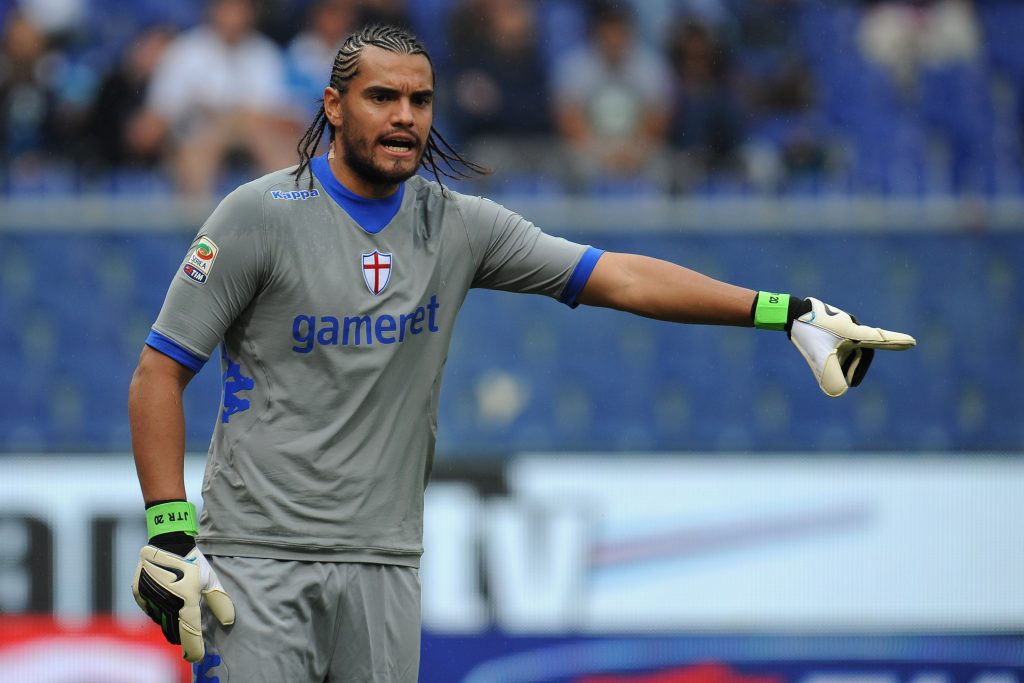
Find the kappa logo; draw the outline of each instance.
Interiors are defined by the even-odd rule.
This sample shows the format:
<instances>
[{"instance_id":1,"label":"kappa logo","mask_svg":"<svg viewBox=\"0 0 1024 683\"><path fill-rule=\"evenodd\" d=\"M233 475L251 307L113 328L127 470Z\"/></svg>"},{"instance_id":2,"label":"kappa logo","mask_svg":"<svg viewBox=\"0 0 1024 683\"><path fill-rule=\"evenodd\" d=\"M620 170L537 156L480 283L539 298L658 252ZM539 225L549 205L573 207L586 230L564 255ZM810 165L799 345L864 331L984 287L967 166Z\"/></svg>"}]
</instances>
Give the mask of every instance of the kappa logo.
<instances>
[{"instance_id":1,"label":"kappa logo","mask_svg":"<svg viewBox=\"0 0 1024 683\"><path fill-rule=\"evenodd\" d=\"M303 200L320 197L320 193L318 189L313 189L308 191L272 191L270 196L274 199L287 200Z\"/></svg>"},{"instance_id":2,"label":"kappa logo","mask_svg":"<svg viewBox=\"0 0 1024 683\"><path fill-rule=\"evenodd\" d=\"M213 670L221 666L222 661L220 656L216 654L208 652L201 662L197 662L192 665L194 679L196 683L220 683L220 677Z\"/></svg>"},{"instance_id":3,"label":"kappa logo","mask_svg":"<svg viewBox=\"0 0 1024 683\"><path fill-rule=\"evenodd\" d=\"M393 267L393 258L391 253L383 253L375 249L372 253L362 254L362 271L365 283L372 294L379 295L386 287L390 280Z\"/></svg>"},{"instance_id":4,"label":"kappa logo","mask_svg":"<svg viewBox=\"0 0 1024 683\"><path fill-rule=\"evenodd\" d=\"M202 235L194 242L187 255L182 270L187 277L200 284L205 283L208 277L219 252L219 248L214 241L206 235Z\"/></svg>"},{"instance_id":5,"label":"kappa logo","mask_svg":"<svg viewBox=\"0 0 1024 683\"><path fill-rule=\"evenodd\" d=\"M232 415L246 411L250 408L251 403L249 399L238 396L239 392L254 390L255 384L254 378L246 376L241 372L240 364L231 360L225 350L223 354L224 362L224 371L222 376L223 386L223 408L221 418L222 423L228 424Z\"/></svg>"}]
</instances>

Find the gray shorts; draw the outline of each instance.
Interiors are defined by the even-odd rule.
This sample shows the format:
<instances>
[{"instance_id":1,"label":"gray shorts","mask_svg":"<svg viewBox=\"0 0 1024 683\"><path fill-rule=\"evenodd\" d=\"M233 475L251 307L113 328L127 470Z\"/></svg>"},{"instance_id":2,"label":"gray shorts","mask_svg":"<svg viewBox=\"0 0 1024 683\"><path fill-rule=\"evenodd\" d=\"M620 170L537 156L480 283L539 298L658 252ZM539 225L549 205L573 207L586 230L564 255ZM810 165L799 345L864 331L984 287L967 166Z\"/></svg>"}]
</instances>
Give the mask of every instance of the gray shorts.
<instances>
[{"instance_id":1,"label":"gray shorts","mask_svg":"<svg viewBox=\"0 0 1024 683\"><path fill-rule=\"evenodd\" d=\"M192 668L195 682L218 681L224 683L288 682L293 683L411 683L417 682L420 650L420 586L417 568L372 564L328 562L304 562L241 557L208 557L236 609L235 625L223 628L210 613L204 609L203 624L207 656Z\"/></svg>"}]
</instances>

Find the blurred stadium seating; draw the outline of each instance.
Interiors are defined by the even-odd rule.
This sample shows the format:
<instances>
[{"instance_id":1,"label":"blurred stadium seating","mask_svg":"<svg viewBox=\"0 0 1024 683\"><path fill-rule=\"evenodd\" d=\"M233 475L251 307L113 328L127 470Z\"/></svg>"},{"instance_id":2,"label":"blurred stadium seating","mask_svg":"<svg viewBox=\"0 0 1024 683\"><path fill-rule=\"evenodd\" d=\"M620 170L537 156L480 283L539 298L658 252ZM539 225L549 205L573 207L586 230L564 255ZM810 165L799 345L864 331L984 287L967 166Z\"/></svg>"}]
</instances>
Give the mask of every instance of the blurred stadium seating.
<instances>
[{"instance_id":1,"label":"blurred stadium seating","mask_svg":"<svg viewBox=\"0 0 1024 683\"><path fill-rule=\"evenodd\" d=\"M814 89L814 101L799 113L747 110L746 143L773 148L777 151L796 130L809 133L830 151L827 168L787 175L777 189L783 193L921 195L968 192L1000 196L1024 193L1024 156L1021 145L1021 127L1024 120L1024 49L1014 28L1024 25L1024 5L1014 0L976 0L974 4L985 44L978 61L923 68L916 92L902 97L889 74L866 60L856 41L862 3L852 0L800 0L792 13L795 55L783 55L739 43L730 44L731 58L748 77L761 78L785 58L797 59L809 69ZM156 23L185 29L202 17L203 0L169 3L104 0L86 12L87 22L62 42L58 84L69 106L79 106L140 31ZM14 173L0 165L0 194L65 194L69 192L108 192L113 194L168 191L170 184L160 171L80 169L66 160L51 160L29 172ZM540 50L550 66L563 53L586 39L586 3L581 0L559 0L539 4ZM459 0L433 0L407 3L409 21L433 51L444 87L448 21ZM689 190L710 195L758 191L751 183L714 174ZM290 0L271 4L290 18L282 25L296 31L310 0ZM552 184L519 177L506 179L525 192L549 193ZM649 193L651 188L642 183L621 183L612 188L617 193ZM438 101L438 119L447 121L446 97ZM722 4L741 14L744 2L723 0ZM223 179L222 192L236 185L238 175ZM600 185L593 190L602 197L610 188Z\"/></svg>"},{"instance_id":2,"label":"blurred stadium seating","mask_svg":"<svg viewBox=\"0 0 1024 683\"><path fill-rule=\"evenodd\" d=\"M916 333L921 345L914 353L878 359L866 385L839 402L823 398L800 358L782 336L739 330L672 326L593 309L569 311L552 302L491 292L472 292L458 324L443 393L439 450L444 455L491 454L528 450L1014 450L1024 444L1018 388L1024 384L1024 318L1017 302L1024 293L1024 234L919 234L883 235L842 232L838 234L579 234L604 248L642 252L676 260L739 284L813 293L853 311L870 311L872 322ZM5 370L0 377L0 450L127 450L126 389L141 344L189 238L188 234L57 234L0 234L0 319L0 352ZM219 362L210 362L188 391L189 447L205 450L219 398Z\"/></svg>"},{"instance_id":3,"label":"blurred stadium seating","mask_svg":"<svg viewBox=\"0 0 1024 683\"><path fill-rule=\"evenodd\" d=\"M758 450L953 451L1020 450L1024 445L1020 387L1024 385L1024 216L1004 231L932 230L928 223L892 233L833 224L827 232L764 230L765 216L751 216L749 230L668 232L622 229L593 235L582 225L564 224L562 231L603 248L629 250L665 257L739 284L813 294L919 337L920 349L899 358L879 358L866 385L841 401L824 400L800 359L782 337L734 330L669 326L595 310L568 312L549 302L482 292L470 295L456 331L442 401L439 452L442 457L530 450ZM900 98L886 73L866 63L854 44L859 2L804 0L795 32L818 89L815 106L797 117L772 116L749 124L754 141L778 146L794 126L810 126L842 159L818 173L787 176L774 194L781 199L885 196L940 203L947 196L1019 200L1024 193L1021 127L1024 120L1024 3L1013 0L979 0L976 5L986 41L981 62L923 71L917 98ZM0 211L0 451L123 451L130 448L126 417L126 388L142 342L195 225L172 231L76 229L76 215L39 232L4 223L5 201ZM0 196L46 204L71 196L99 197L109 204L170 194L171 183L160 172L118 169L102 175L58 160L25 174L0 166ZM89 8L87 26L64 54L70 64L103 71L143 25L161 22L188 27L200 16L202 3L104 0ZM204 451L218 406L219 368L211 361L187 393L189 447ZM583 38L585 26L581 1L542 2L542 47L549 60ZM411 20L429 45L444 45L445 19L455 0L409 2ZM513 209L517 200L559 196L560 182L531 176L504 177L498 189ZM692 191L721 204L761 191L746 181L711 176ZM632 195L637 217L658 204L649 187L641 183L616 186L616 195ZM544 215L524 213L546 227ZM750 53L748 63L772 57Z\"/></svg>"}]
</instances>

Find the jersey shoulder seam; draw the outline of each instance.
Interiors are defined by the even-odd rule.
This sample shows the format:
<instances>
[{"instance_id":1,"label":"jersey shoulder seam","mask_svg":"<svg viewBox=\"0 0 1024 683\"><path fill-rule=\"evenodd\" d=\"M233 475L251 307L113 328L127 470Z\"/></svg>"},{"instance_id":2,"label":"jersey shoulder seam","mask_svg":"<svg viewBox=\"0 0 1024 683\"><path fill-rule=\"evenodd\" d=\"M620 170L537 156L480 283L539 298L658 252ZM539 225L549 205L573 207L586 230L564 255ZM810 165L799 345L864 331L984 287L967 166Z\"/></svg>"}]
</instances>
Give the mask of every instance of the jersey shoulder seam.
<instances>
[{"instance_id":1,"label":"jersey shoulder seam","mask_svg":"<svg viewBox=\"0 0 1024 683\"><path fill-rule=\"evenodd\" d=\"M467 241L467 242L471 255L476 262L476 256L473 242L469 231L467 222L461 208L456 200L453 204L456 212L462 225Z\"/></svg>"},{"instance_id":2,"label":"jersey shoulder seam","mask_svg":"<svg viewBox=\"0 0 1024 683\"><path fill-rule=\"evenodd\" d=\"M418 187L413 188L417 195L424 193L429 197L434 196L439 197L442 202L450 202L462 225L471 256L478 267L481 259L477 258L475 245L462 207L463 202L469 196L444 187L438 182L429 180L420 176L416 176L408 182L418 182ZM476 199L483 199L481 196Z\"/></svg>"}]
</instances>

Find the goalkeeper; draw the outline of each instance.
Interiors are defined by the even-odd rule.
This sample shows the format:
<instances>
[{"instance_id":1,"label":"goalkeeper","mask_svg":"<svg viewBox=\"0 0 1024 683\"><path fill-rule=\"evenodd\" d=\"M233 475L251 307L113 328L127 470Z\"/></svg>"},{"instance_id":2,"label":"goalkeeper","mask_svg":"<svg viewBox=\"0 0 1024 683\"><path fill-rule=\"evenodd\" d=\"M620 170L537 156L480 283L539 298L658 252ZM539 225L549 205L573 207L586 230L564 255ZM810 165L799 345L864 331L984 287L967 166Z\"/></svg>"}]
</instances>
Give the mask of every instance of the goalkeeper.
<instances>
[{"instance_id":1,"label":"goalkeeper","mask_svg":"<svg viewBox=\"0 0 1024 683\"><path fill-rule=\"evenodd\" d=\"M434 71L423 46L405 30L374 25L348 37L337 56L321 110L300 145L299 165L246 184L224 199L200 230L174 278L131 383L129 406L134 456L144 499L150 542L142 550L132 586L136 601L195 667L199 680L364 683L413 683L419 669L420 605L418 565L422 549L423 494L433 458L441 380L458 308L471 287L548 295L566 304L608 307L670 322L745 326L784 331L807 361L820 388L833 397L862 382L877 349L904 350L915 343L906 335L861 325L851 316L819 301L745 289L651 257L608 252L548 235L517 214L482 198L455 193L415 173L421 165L443 175L438 163L475 170L432 127ZM185 498L182 393L192 377L219 347L224 377L224 405L214 431L203 486L202 518ZM325 131L331 142L330 153L314 156Z\"/></svg>"}]
</instances>

